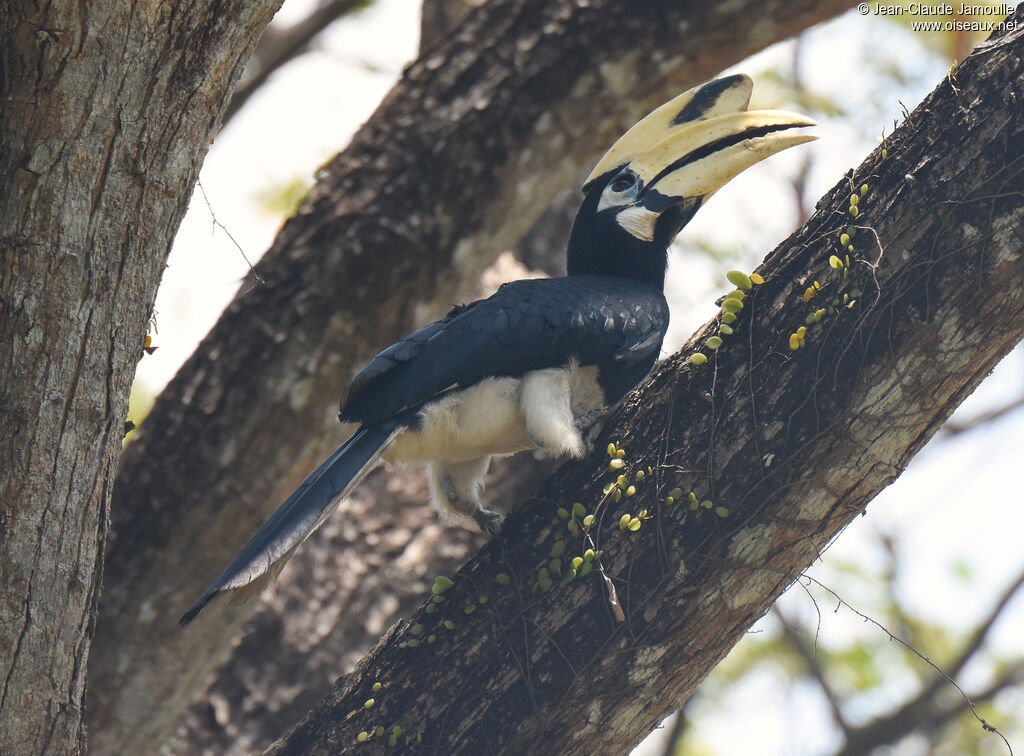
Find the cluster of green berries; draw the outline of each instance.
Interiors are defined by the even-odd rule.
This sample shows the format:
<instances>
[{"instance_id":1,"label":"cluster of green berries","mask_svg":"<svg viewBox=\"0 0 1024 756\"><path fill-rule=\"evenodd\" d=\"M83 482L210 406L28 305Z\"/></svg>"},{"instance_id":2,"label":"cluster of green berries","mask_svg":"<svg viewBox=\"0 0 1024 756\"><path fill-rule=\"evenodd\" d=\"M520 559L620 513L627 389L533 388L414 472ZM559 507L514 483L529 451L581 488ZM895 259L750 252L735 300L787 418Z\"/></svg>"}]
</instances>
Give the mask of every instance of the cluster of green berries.
<instances>
[{"instance_id":1,"label":"cluster of green berries","mask_svg":"<svg viewBox=\"0 0 1024 756\"><path fill-rule=\"evenodd\" d=\"M723 339L735 334L735 324L741 311L743 310L746 294L753 286L764 284L764 278L756 273L748 275L738 270L731 270L726 275L727 280L737 288L726 295L720 306L720 318L718 334L710 337L705 342L705 347L711 351L717 351L724 343ZM692 354L689 360L694 365L704 365L707 361L707 355L701 352Z\"/></svg>"},{"instance_id":2,"label":"cluster of green berries","mask_svg":"<svg viewBox=\"0 0 1024 756\"><path fill-rule=\"evenodd\" d=\"M359 732L356 739L358 743L365 743L375 738L384 738L387 734L389 746L396 747L401 741L406 746L416 743L422 743L422 733L406 734L403 728L396 724L389 729L383 726L379 726L368 731ZM376 702L375 698L369 698L364 702L363 709L367 711L371 710ZM373 693L378 694L382 691L384 686L381 682L375 682L371 689Z\"/></svg>"},{"instance_id":3,"label":"cluster of green berries","mask_svg":"<svg viewBox=\"0 0 1024 756\"><path fill-rule=\"evenodd\" d=\"M829 305L815 309L806 316L804 324L789 336L789 348L795 351L805 346L808 330L829 315L833 315L842 307L850 308L854 306L861 295L860 289L853 288L835 296ZM849 226L838 233L838 241L841 248L840 253L830 255L828 262L837 279L837 283L841 288L851 276L852 255L855 251L853 240L857 233L857 227ZM848 213L853 217L860 216L860 200L866 196L869 190L868 184L864 184L850 195ZM805 290L802 297L805 303L809 303L822 292L822 285L815 279Z\"/></svg>"}]
</instances>

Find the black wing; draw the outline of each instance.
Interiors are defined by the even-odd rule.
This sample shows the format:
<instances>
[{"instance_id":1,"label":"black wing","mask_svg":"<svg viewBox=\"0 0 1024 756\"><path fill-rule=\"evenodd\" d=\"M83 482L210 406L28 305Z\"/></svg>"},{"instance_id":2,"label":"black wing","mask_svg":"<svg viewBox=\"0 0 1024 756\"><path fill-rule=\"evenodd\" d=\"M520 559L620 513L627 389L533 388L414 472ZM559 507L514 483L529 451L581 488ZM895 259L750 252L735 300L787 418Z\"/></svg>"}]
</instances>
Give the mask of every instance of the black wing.
<instances>
[{"instance_id":1,"label":"black wing","mask_svg":"<svg viewBox=\"0 0 1024 756\"><path fill-rule=\"evenodd\" d=\"M635 281L599 276L574 276L565 278L519 281L503 286L492 297L452 311L446 317L419 330L380 353L353 379L342 403L340 420L367 423L380 422L452 388L467 387L489 376L518 376L532 370L564 366L573 358L583 365L597 365L608 403L614 403L645 376L657 358L668 321L668 308L661 289Z\"/></svg>"}]
</instances>

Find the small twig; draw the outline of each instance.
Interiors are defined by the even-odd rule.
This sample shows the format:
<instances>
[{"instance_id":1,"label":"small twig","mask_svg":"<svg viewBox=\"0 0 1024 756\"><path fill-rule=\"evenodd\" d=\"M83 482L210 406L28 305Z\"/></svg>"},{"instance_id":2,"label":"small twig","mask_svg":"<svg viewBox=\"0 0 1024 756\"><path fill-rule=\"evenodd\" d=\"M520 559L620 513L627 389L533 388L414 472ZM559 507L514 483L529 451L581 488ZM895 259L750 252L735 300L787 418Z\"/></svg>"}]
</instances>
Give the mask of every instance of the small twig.
<instances>
[{"instance_id":1,"label":"small twig","mask_svg":"<svg viewBox=\"0 0 1024 756\"><path fill-rule=\"evenodd\" d=\"M975 718L981 725L984 730L998 735L1003 741L1010 755L1013 756L1013 750L1007 738L994 726L987 722L977 711L975 704L963 689L955 680L933 661L924 655L913 646L896 635L875 619L859 611L837 594L835 591L809 575L804 574L800 576L821 588L835 598L838 603L837 608L844 607L866 622L870 623L889 636L890 640L898 643L931 667L949 683L959 694Z\"/></svg>"},{"instance_id":2,"label":"small twig","mask_svg":"<svg viewBox=\"0 0 1024 756\"><path fill-rule=\"evenodd\" d=\"M608 602L612 612L617 622L621 623L625 622L625 616L617 595L617 591L611 578L607 573L600 559L596 558L597 567L604 581L608 596ZM595 514L599 512L613 495L613 492L618 488L612 488L608 493L604 495L595 508ZM590 546L595 552L599 550L597 545L590 533L590 528L584 528L584 535Z\"/></svg>"},{"instance_id":3,"label":"small twig","mask_svg":"<svg viewBox=\"0 0 1024 756\"><path fill-rule=\"evenodd\" d=\"M236 247L248 266L257 284L261 285L265 285L265 281L257 272L242 247L224 224L220 222L215 213L202 185L201 181L197 181L197 185L210 213L214 227L222 230Z\"/></svg>"}]
</instances>

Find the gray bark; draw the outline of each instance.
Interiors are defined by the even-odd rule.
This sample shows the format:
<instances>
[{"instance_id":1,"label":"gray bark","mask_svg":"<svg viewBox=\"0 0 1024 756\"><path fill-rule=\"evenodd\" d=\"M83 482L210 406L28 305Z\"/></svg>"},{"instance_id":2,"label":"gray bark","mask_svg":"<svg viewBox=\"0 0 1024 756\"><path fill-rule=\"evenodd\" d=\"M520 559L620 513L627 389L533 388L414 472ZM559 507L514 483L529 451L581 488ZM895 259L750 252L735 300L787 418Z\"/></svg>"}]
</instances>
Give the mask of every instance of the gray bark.
<instances>
[{"instance_id":1,"label":"gray bark","mask_svg":"<svg viewBox=\"0 0 1024 756\"><path fill-rule=\"evenodd\" d=\"M469 16L474 10L483 4L486 0L423 0L421 12L420 41L420 53L422 54L437 46L442 45L445 39L451 35Z\"/></svg>"},{"instance_id":2,"label":"gray bark","mask_svg":"<svg viewBox=\"0 0 1024 756\"><path fill-rule=\"evenodd\" d=\"M491 0L459 27L458 33L412 66L348 149L327 167L306 203L286 225L258 269L267 286L245 285L219 323L165 393L128 449L113 506L113 534L94 658L89 713L98 753L131 751L164 740L195 692L227 653L232 639L251 610L214 609L184 633L174 623L184 608L285 495L347 431L334 423L336 401L354 370L376 350L456 302L498 252L511 245L587 162L651 106L756 51L846 7L846 0L793 0L723 6L671 2Z\"/></svg>"},{"instance_id":3,"label":"gray bark","mask_svg":"<svg viewBox=\"0 0 1024 756\"><path fill-rule=\"evenodd\" d=\"M1024 83L1019 74L1024 48L1024 6L1015 14L1016 30L995 35L946 78L895 133L827 195L804 227L767 257L759 271L767 281L749 292L733 335L715 352L705 342L720 328L717 318L630 396L604 432L626 450L624 474L647 471L634 496L615 501L604 487L617 478L602 450L584 462L565 465L462 571L434 614L422 609L386 636L298 727L267 752L273 754L383 752L395 725L402 729L398 738L441 753L624 753L688 698L689 694L780 594L904 467L1001 358L1024 337L1024 108ZM585 578L545 588L539 576L560 540L567 544L561 567L589 546L603 550L599 567ZM596 518L588 532L574 537L555 509L580 501ZM647 514L639 531L620 531L620 517ZM713 504L692 510L685 501L690 491ZM850 226L858 229L850 252L838 240ZM848 278L829 261L850 254ZM793 350L790 338L807 326L805 345ZM710 356L706 365L691 364L688 358L697 349ZM807 302L803 294L816 280L822 289ZM849 210L852 192L860 195L857 215ZM368 746L357 741L381 727ZM495 578L502 572L513 578L506 587Z\"/></svg>"},{"instance_id":4,"label":"gray bark","mask_svg":"<svg viewBox=\"0 0 1024 756\"><path fill-rule=\"evenodd\" d=\"M82 716L87 660L95 622L111 488L120 453L129 390L165 260L219 115L249 52L278 3L264 2L197 2L180 7L170 3L0 3L0 321L0 631L0 754L71 753L83 748Z\"/></svg>"}]
</instances>

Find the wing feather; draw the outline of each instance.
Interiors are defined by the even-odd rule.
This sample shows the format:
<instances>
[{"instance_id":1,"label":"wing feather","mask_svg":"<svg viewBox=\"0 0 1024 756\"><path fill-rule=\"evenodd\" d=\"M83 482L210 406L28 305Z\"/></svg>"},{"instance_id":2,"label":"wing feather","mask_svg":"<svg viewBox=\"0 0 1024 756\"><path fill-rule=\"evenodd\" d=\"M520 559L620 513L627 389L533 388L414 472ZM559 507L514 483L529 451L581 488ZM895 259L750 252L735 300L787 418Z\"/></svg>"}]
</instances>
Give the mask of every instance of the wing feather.
<instances>
[{"instance_id":1,"label":"wing feather","mask_svg":"<svg viewBox=\"0 0 1024 756\"><path fill-rule=\"evenodd\" d=\"M597 276L575 276L566 278L519 281L501 287L492 297L452 311L444 318L422 328L379 354L354 378L343 401L340 416L343 421L375 423L415 406L454 386L467 387L489 376L518 376L532 370L565 366L572 358L582 365L598 365L602 378L606 370L614 401L640 380L655 362L668 322L668 309L661 290L640 282Z\"/></svg>"}]
</instances>

